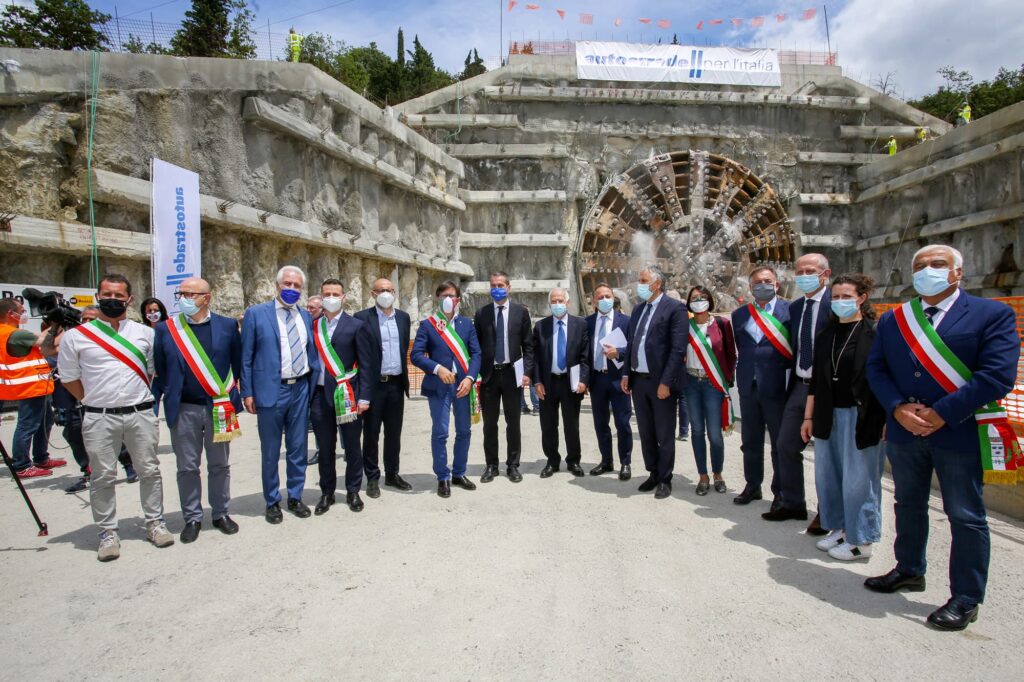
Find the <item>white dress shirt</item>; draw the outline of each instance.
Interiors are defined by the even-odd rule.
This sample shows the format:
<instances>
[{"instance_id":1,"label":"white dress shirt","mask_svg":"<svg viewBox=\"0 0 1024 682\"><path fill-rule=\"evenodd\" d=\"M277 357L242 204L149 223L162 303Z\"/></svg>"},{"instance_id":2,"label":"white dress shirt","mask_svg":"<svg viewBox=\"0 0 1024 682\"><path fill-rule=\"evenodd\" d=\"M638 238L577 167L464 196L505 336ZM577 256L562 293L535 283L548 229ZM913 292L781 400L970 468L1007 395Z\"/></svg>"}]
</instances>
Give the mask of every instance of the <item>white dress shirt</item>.
<instances>
[{"instance_id":1,"label":"white dress shirt","mask_svg":"<svg viewBox=\"0 0 1024 682\"><path fill-rule=\"evenodd\" d=\"M614 311L607 313L598 312L595 321L593 355L594 359L593 364L594 368L600 370L607 369L607 358L604 357L604 348L600 340L604 337L598 338L601 329L602 319L606 320L605 325L604 334L607 335L613 331L614 325ZM601 365L602 360L605 364Z\"/></svg>"},{"instance_id":2,"label":"white dress shirt","mask_svg":"<svg viewBox=\"0 0 1024 682\"><path fill-rule=\"evenodd\" d=\"M699 370L704 373L704 368L699 359L691 343L687 343L686 360L686 365L687 369ZM697 324L696 326L705 337L707 337L708 331L713 320L713 318L709 316L708 322L704 324Z\"/></svg>"},{"instance_id":3,"label":"white dress shirt","mask_svg":"<svg viewBox=\"0 0 1024 682\"><path fill-rule=\"evenodd\" d=\"M639 335L639 341L637 359L638 362L636 371L640 373L648 373L649 369L647 361L645 344L650 324L656 312L657 306L665 295L660 293L658 297L648 302L649 310L646 314L645 324L643 330L635 330Z\"/></svg>"},{"instance_id":4,"label":"white dress shirt","mask_svg":"<svg viewBox=\"0 0 1024 682\"><path fill-rule=\"evenodd\" d=\"M382 352L381 371L381 376L398 376L402 374L401 355L402 351L400 337L395 310L393 307L390 315L385 314L379 307L375 306L381 338L381 348Z\"/></svg>"},{"instance_id":5,"label":"white dress shirt","mask_svg":"<svg viewBox=\"0 0 1024 682\"><path fill-rule=\"evenodd\" d=\"M504 340L505 356L502 362L507 363L511 362L511 352L509 346L509 311L510 303L507 297L502 304L494 303L494 313L495 327L497 331L497 315L499 306L505 309L503 311L504 325ZM495 363L499 364L497 356L495 356Z\"/></svg>"},{"instance_id":6,"label":"white dress shirt","mask_svg":"<svg viewBox=\"0 0 1024 682\"><path fill-rule=\"evenodd\" d=\"M817 293L809 297L805 297L804 305L806 306L808 301L813 300L816 302L813 308L811 322L811 329L816 331L823 297L827 287L822 287ZM804 318L802 313L798 322L796 338L793 345L794 357L799 358L799 346L802 335L802 327ZM813 367L805 369L800 368L799 360L795 363L797 376L806 379L811 379ZM813 356L815 336L812 331L811 355Z\"/></svg>"},{"instance_id":7,"label":"white dress shirt","mask_svg":"<svg viewBox=\"0 0 1024 682\"><path fill-rule=\"evenodd\" d=\"M744 328L751 336L755 343L760 343L764 336L764 334L754 319L752 314L745 324ZM772 315L778 297L774 297L760 310ZM757 308L757 302L753 303Z\"/></svg>"},{"instance_id":8,"label":"white dress shirt","mask_svg":"<svg viewBox=\"0 0 1024 682\"><path fill-rule=\"evenodd\" d=\"M83 404L90 407L105 408L133 406L154 400L149 386L130 367L76 329L66 331L61 341L58 358L58 371L63 382L81 381L84 389ZM144 356L151 376L154 366L153 348L155 335L153 329L128 319L120 321L117 331L122 337L134 345ZM111 325L99 319L99 324Z\"/></svg>"},{"instance_id":9,"label":"white dress shirt","mask_svg":"<svg viewBox=\"0 0 1024 682\"><path fill-rule=\"evenodd\" d=\"M558 376L568 373L568 367L559 367L558 362L558 334L559 324L563 325L563 329L566 341L566 362L568 366L568 335L569 333L568 326L568 314L560 318L552 316L553 325L551 366L551 374Z\"/></svg>"},{"instance_id":10,"label":"white dress shirt","mask_svg":"<svg viewBox=\"0 0 1024 682\"><path fill-rule=\"evenodd\" d=\"M940 310L933 317L932 322L933 328L937 329L947 313L958 298L960 294L959 286L953 293L933 306ZM924 310L932 306L926 303L922 299L922 306Z\"/></svg>"},{"instance_id":11,"label":"white dress shirt","mask_svg":"<svg viewBox=\"0 0 1024 682\"><path fill-rule=\"evenodd\" d=\"M308 340L308 331L298 308L294 306L290 308L293 314L300 339L301 352L303 359L303 370L297 374L292 370L292 357L287 333L286 318L286 311L288 307L282 304L280 300L275 299L275 309L280 336L281 368L281 379L289 379L306 374L309 370L309 361L306 355L306 348Z\"/></svg>"}]
</instances>

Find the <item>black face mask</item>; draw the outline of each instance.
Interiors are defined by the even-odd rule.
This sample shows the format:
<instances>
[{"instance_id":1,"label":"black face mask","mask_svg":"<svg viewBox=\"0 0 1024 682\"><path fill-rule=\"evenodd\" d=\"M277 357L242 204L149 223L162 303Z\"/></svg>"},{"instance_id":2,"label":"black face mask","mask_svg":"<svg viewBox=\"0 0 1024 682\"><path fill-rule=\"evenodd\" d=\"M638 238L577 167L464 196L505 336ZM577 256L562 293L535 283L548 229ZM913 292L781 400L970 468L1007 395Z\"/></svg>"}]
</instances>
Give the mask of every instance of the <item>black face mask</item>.
<instances>
[{"instance_id":1,"label":"black face mask","mask_svg":"<svg viewBox=\"0 0 1024 682\"><path fill-rule=\"evenodd\" d=\"M124 315L127 309L127 301L111 298L105 299L98 299L97 304L104 316L115 319Z\"/></svg>"}]
</instances>

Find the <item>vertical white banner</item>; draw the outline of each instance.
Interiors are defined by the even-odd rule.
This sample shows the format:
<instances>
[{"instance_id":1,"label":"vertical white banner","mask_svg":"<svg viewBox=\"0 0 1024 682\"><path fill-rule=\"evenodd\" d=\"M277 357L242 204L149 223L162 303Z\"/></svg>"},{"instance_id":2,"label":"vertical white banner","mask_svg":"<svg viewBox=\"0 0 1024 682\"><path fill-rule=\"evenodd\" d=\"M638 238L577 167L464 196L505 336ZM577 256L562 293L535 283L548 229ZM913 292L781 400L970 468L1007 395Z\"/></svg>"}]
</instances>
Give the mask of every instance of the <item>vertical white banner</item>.
<instances>
[{"instance_id":1,"label":"vertical white banner","mask_svg":"<svg viewBox=\"0 0 1024 682\"><path fill-rule=\"evenodd\" d=\"M178 305L173 295L182 281L188 278L201 276L201 248L199 175L194 172L154 158L151 165L151 230L153 243L152 264L152 294L164 303L170 314L178 313Z\"/></svg>"}]
</instances>

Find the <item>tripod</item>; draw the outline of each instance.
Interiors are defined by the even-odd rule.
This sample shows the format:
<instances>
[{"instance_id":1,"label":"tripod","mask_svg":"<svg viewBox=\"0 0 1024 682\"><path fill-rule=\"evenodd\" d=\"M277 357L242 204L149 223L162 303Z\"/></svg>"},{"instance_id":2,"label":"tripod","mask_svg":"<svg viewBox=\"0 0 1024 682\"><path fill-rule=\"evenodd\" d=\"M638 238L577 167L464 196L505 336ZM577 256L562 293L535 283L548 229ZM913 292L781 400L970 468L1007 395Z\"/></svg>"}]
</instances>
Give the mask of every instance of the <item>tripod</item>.
<instances>
[{"instance_id":1,"label":"tripod","mask_svg":"<svg viewBox=\"0 0 1024 682\"><path fill-rule=\"evenodd\" d=\"M42 537L48 536L48 528L46 523L41 520L32 503L23 484L15 471L13 462L2 442L0 442L0 454L2 454L3 460L10 472L39 529L37 536Z\"/></svg>"}]
</instances>

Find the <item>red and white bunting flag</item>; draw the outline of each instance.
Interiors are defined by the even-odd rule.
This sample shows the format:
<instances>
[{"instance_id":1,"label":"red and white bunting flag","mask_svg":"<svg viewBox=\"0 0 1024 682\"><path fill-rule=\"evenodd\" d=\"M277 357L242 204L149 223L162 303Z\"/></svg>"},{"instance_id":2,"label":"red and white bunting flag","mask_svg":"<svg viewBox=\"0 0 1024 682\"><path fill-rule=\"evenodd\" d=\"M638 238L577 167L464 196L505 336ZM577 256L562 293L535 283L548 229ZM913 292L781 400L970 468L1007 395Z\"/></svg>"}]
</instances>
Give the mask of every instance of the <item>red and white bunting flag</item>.
<instances>
[{"instance_id":1,"label":"red and white bunting flag","mask_svg":"<svg viewBox=\"0 0 1024 682\"><path fill-rule=\"evenodd\" d=\"M778 14L777 13L776 18L777 23L781 23L787 20L787 14Z\"/></svg>"},{"instance_id":2,"label":"red and white bunting flag","mask_svg":"<svg viewBox=\"0 0 1024 682\"><path fill-rule=\"evenodd\" d=\"M562 9L556 9L556 12L560 18L560 19L564 20L566 13L566 11Z\"/></svg>"},{"instance_id":3,"label":"red and white bunting flag","mask_svg":"<svg viewBox=\"0 0 1024 682\"><path fill-rule=\"evenodd\" d=\"M657 21L657 25L659 28L666 29L670 28L671 25L669 20L665 19L661 19Z\"/></svg>"},{"instance_id":4,"label":"red and white bunting flag","mask_svg":"<svg viewBox=\"0 0 1024 682\"><path fill-rule=\"evenodd\" d=\"M540 9L540 6L536 4L526 4L526 6L525 6L527 10L535 11Z\"/></svg>"},{"instance_id":5,"label":"red and white bunting flag","mask_svg":"<svg viewBox=\"0 0 1024 682\"><path fill-rule=\"evenodd\" d=\"M744 20L740 18L733 18L732 17L731 22L735 27L738 27L742 26Z\"/></svg>"},{"instance_id":6,"label":"red and white bunting flag","mask_svg":"<svg viewBox=\"0 0 1024 682\"><path fill-rule=\"evenodd\" d=\"M652 19L648 18L639 18L638 21L643 24L648 25L652 22Z\"/></svg>"},{"instance_id":7,"label":"red and white bunting flag","mask_svg":"<svg viewBox=\"0 0 1024 682\"><path fill-rule=\"evenodd\" d=\"M618 17L614 20L614 26L618 27L622 25L622 19Z\"/></svg>"},{"instance_id":8,"label":"red and white bunting flag","mask_svg":"<svg viewBox=\"0 0 1024 682\"><path fill-rule=\"evenodd\" d=\"M509 0L507 8L507 12L511 12L516 5L518 4L517 0Z\"/></svg>"},{"instance_id":9,"label":"red and white bunting flag","mask_svg":"<svg viewBox=\"0 0 1024 682\"><path fill-rule=\"evenodd\" d=\"M755 28L760 27L764 25L764 17L757 17L751 18L750 25Z\"/></svg>"},{"instance_id":10,"label":"red and white bunting flag","mask_svg":"<svg viewBox=\"0 0 1024 682\"><path fill-rule=\"evenodd\" d=\"M813 19L816 15L816 8L811 8L804 10L801 17L801 21L805 21Z\"/></svg>"},{"instance_id":11,"label":"red and white bunting flag","mask_svg":"<svg viewBox=\"0 0 1024 682\"><path fill-rule=\"evenodd\" d=\"M702 30L704 25L704 21L702 20L698 22L696 26L696 30Z\"/></svg>"},{"instance_id":12,"label":"red and white bunting flag","mask_svg":"<svg viewBox=\"0 0 1024 682\"><path fill-rule=\"evenodd\" d=\"M723 19L713 19L708 22L708 23L713 26L723 25L724 21Z\"/></svg>"},{"instance_id":13,"label":"red and white bunting flag","mask_svg":"<svg viewBox=\"0 0 1024 682\"><path fill-rule=\"evenodd\" d=\"M588 13L581 13L579 16L579 23L586 25L592 25L594 18L592 14Z\"/></svg>"}]
</instances>

